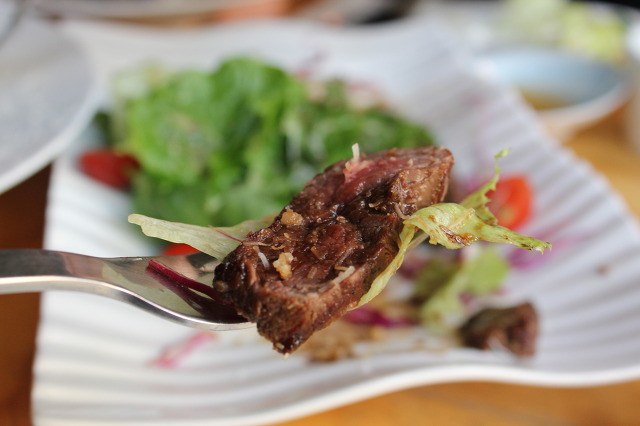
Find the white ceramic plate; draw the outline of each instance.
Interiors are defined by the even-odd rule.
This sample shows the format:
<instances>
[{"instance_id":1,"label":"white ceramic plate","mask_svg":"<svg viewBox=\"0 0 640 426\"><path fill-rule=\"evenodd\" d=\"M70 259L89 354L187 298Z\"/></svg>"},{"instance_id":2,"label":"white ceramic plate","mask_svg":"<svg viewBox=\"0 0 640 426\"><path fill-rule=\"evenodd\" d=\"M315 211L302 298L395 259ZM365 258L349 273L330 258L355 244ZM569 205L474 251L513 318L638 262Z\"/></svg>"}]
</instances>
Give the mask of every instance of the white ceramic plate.
<instances>
[{"instance_id":1,"label":"white ceramic plate","mask_svg":"<svg viewBox=\"0 0 640 426\"><path fill-rule=\"evenodd\" d=\"M25 18L0 49L0 140L0 192L6 190L45 166L71 142L86 125L94 111L96 97L94 76L86 58L75 44L50 25L38 20Z\"/></svg>"},{"instance_id":2,"label":"white ceramic plate","mask_svg":"<svg viewBox=\"0 0 640 426\"><path fill-rule=\"evenodd\" d=\"M84 35L104 69L125 63L114 55L121 36L129 40L129 46L166 59L170 51L181 52L174 65L212 63L226 55L222 40L231 41L233 50L258 54L295 69L311 58L324 58L317 65L323 75L335 74L374 83L388 94L390 102L408 116L431 126L440 142L450 148L457 159L456 174L461 179L492 171L492 155L509 146L512 154L502 161L504 174L523 173L529 176L537 194L535 216L523 231L555 243L551 256L521 253L529 267L514 269L506 283L503 301L531 300L539 310L542 322L537 356L522 361L503 353L454 348L444 351L429 350L430 340L420 328L383 341L359 346L363 357L325 364L311 362L300 352L284 360L251 331L219 333L210 338L110 300L82 294L52 293L44 298L35 372L34 413L38 425L102 425L125 424L208 425L259 424L283 421L407 387L448 381L483 380L553 386L603 384L640 377L640 231L622 201L590 167L546 137L534 116L518 99L475 72L474 63L441 28L418 19L375 29L349 30L334 32L302 23L265 23L226 27L170 39L151 33L122 33L112 28L69 27L70 34ZM93 139L90 129L70 154L56 163L52 178L46 242L48 248L106 256L142 255L155 250L125 219L130 210L128 197L84 178L75 168L74 155Z\"/></svg>"}]
</instances>

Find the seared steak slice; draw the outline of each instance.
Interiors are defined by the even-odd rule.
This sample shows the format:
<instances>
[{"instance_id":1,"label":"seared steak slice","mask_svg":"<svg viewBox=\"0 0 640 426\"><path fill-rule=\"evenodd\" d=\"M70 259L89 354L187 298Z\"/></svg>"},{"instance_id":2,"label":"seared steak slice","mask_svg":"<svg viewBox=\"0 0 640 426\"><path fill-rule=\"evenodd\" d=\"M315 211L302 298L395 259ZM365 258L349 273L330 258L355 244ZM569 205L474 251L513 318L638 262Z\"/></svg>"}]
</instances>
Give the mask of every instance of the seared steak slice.
<instances>
[{"instance_id":1,"label":"seared steak slice","mask_svg":"<svg viewBox=\"0 0 640 426\"><path fill-rule=\"evenodd\" d=\"M234 304L242 315L257 323L258 331L273 343L276 350L283 353L292 352L316 331L324 327L353 307L368 290L374 278L386 268L398 252L398 238L403 226L403 218L421 208L441 201L447 189L449 171L454 161L449 151L439 146L413 149L393 149L334 164L311 180L305 187L276 218L272 225L249 235L236 250L229 254L215 271L214 286Z\"/></svg>"}]
</instances>

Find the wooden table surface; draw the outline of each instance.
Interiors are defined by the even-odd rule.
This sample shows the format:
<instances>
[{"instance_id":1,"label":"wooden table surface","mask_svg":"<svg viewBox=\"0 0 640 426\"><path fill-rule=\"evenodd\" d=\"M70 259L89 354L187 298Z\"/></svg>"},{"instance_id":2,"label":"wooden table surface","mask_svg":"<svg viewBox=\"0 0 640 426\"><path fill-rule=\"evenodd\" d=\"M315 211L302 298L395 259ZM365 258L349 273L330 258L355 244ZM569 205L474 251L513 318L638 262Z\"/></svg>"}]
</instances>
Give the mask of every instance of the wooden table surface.
<instances>
[{"instance_id":1,"label":"wooden table surface","mask_svg":"<svg viewBox=\"0 0 640 426\"><path fill-rule=\"evenodd\" d=\"M287 426L345 424L390 425L441 424L506 425L640 425L640 380L625 383L586 388L550 388L484 383L457 383L425 386L397 392L286 423ZM30 413L30 392L39 304L38 295L3 295L0 299L0 425L18 426L31 424ZM624 196L635 215L640 217L640 155L633 153L626 142L623 124L624 109L603 122L577 135L568 145L579 156L591 162L595 168L606 175L617 190ZM45 169L16 187L0 195L0 248L36 248L41 246L49 170Z\"/></svg>"}]
</instances>

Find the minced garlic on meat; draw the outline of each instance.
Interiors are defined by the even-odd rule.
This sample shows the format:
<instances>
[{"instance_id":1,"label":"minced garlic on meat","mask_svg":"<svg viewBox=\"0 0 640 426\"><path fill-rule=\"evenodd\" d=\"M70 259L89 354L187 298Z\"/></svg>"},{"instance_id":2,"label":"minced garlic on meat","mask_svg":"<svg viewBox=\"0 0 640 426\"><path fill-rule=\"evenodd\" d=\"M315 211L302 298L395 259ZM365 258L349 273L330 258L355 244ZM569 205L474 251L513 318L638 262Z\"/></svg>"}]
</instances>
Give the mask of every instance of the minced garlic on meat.
<instances>
[{"instance_id":1,"label":"minced garlic on meat","mask_svg":"<svg viewBox=\"0 0 640 426\"><path fill-rule=\"evenodd\" d=\"M285 279L289 278L292 274L291 262L293 261L293 255L288 252L284 252L279 255L277 260L273 262L273 265L278 272L281 278Z\"/></svg>"},{"instance_id":2,"label":"minced garlic on meat","mask_svg":"<svg viewBox=\"0 0 640 426\"><path fill-rule=\"evenodd\" d=\"M282 213L282 216L280 221L283 225L287 226L294 225L304 225L304 218L298 213L294 211L290 210L286 210L286 211Z\"/></svg>"}]
</instances>

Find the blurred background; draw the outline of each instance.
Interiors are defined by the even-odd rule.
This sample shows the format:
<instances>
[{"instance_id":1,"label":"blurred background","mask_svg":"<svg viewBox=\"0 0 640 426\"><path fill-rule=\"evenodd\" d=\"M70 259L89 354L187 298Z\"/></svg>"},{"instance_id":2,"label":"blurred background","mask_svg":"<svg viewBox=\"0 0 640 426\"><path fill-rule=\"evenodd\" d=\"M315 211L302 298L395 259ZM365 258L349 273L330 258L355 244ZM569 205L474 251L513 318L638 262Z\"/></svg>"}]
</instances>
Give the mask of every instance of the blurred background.
<instances>
[{"instance_id":1,"label":"blurred background","mask_svg":"<svg viewBox=\"0 0 640 426\"><path fill-rule=\"evenodd\" d=\"M28 8L31 12L55 21L74 20L102 20L170 29L189 28L241 21L284 17L314 21L337 27L388 25L417 16L430 16L447 24L458 39L480 58L487 61L487 72L518 89L531 106L540 111L540 117L554 136L561 140L569 138L573 132L602 118L629 99L635 85L635 65L637 54L637 5L629 1L508 0L500 1L475 0L353 0L349 1L317 0L196 0L186 1L152 0L24 0L15 2L20 10ZM629 122L630 138L637 139L635 126ZM570 73L577 79L567 78Z\"/></svg>"},{"instance_id":2,"label":"blurred background","mask_svg":"<svg viewBox=\"0 0 640 426\"><path fill-rule=\"evenodd\" d=\"M0 249L43 247L46 223L53 218L46 203L61 197L51 189L53 163L62 164L88 126L102 120L101 110L113 107L108 85L114 71L146 49L184 66L201 47L198 36L228 25L260 26L264 22L296 21L336 30L364 29L373 33L416 21L445 29L448 44L473 59L473 72L479 79L497 84L519 101L516 108L540 125L546 142L586 163L609 182L636 219L640 216L640 197L636 194L640 176L640 16L636 1L509 0L113 0L1 0L0 11ZM396 391L355 403L306 417L276 424L311 425L365 422L371 425L412 424L428 415L432 424L486 424L503 425L560 424L639 424L640 414L635 405L640 393L638 375L615 377L587 387L574 386L540 387L471 381L431 385ZM42 298L38 295L0 296L0 370L0 424L25 425L33 423L32 389ZM104 197L116 210L122 201L105 190ZM124 89L136 92L138 80L132 79ZM60 373L51 380L67 385ZM98 232L87 226L82 237ZM56 401L56 396L44 393L42 398ZM60 192L71 194L80 187L74 187ZM83 221L70 214L67 222ZM42 424L57 424L54 416ZM378 93L365 93L378 102ZM98 250L110 246L98 241ZM87 385L80 380L69 387Z\"/></svg>"}]
</instances>

